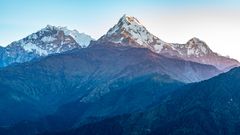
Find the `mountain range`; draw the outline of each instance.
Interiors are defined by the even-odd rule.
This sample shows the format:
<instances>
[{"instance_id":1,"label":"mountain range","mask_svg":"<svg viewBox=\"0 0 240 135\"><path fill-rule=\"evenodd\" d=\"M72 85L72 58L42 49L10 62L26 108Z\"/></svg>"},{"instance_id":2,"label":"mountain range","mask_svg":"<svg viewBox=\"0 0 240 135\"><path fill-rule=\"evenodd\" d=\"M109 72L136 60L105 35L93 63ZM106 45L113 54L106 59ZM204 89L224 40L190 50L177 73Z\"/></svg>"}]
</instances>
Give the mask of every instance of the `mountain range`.
<instances>
[{"instance_id":1,"label":"mountain range","mask_svg":"<svg viewBox=\"0 0 240 135\"><path fill-rule=\"evenodd\" d=\"M130 46L135 47L148 48L154 52L168 57L177 58L189 61L205 64L212 65L222 71L227 71L234 67L239 66L239 61L226 57L224 57L214 52L208 47L206 43L197 38L193 38L189 40L186 44L168 43L163 41L149 32L135 17L124 15L119 21L119 22L97 41L101 43L108 42L114 43L117 45ZM77 48L84 48L88 46L94 39L84 33L80 33L76 30L69 30L65 27L57 27L49 25L39 31L28 36L18 41L12 43L4 48L0 47L0 67L4 67L14 63L21 63L33 60L42 56L47 56L53 54L65 52Z\"/></svg>"},{"instance_id":2,"label":"mountain range","mask_svg":"<svg viewBox=\"0 0 240 135\"><path fill-rule=\"evenodd\" d=\"M8 135L67 134L71 135L84 134L90 135L95 134L119 134L123 135L144 134L164 134L169 135L196 134L239 134L237 129L239 122L238 116L239 112L238 88L239 61L219 55L208 47L206 43L197 38L192 38L185 44L167 43L152 34L134 17L124 15L113 28L97 40L75 30L69 30L65 27L48 26L20 40L0 48L0 117L0 131L1 135Z\"/></svg>"},{"instance_id":3,"label":"mountain range","mask_svg":"<svg viewBox=\"0 0 240 135\"><path fill-rule=\"evenodd\" d=\"M191 39L185 44L167 43L163 41L149 32L135 17L128 16L124 15L114 27L110 29L107 33L98 40L101 42L112 42L120 45L124 45L138 47L142 47L147 48L153 51L154 52L170 57L178 58L186 60L200 63L205 64L212 65L216 67L221 70L226 71L234 67L239 66L239 62L233 59L221 56L210 49L205 42L202 41L197 38L193 38Z\"/></svg>"}]
</instances>

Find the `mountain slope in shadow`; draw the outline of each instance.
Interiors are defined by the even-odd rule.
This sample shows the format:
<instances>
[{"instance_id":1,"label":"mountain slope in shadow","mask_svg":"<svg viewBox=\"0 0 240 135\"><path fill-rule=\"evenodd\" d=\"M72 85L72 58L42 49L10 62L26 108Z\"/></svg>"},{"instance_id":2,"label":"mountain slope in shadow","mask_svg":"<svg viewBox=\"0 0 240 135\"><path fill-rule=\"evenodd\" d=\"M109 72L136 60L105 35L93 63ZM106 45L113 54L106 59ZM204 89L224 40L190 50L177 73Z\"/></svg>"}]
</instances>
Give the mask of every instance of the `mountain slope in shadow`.
<instances>
[{"instance_id":1,"label":"mountain slope in shadow","mask_svg":"<svg viewBox=\"0 0 240 135\"><path fill-rule=\"evenodd\" d=\"M66 134L71 135L96 135L94 134L103 135L113 134L118 135L130 135L137 134L156 135L158 134L171 135L233 135L240 134L239 128L240 126L240 86L239 82L240 78L240 68L236 68L226 73L202 82L190 84L181 88L162 99L159 106L142 113L137 113L110 118L96 123L88 124L65 132L53 133L56 135L62 135ZM48 135L48 133L44 134Z\"/></svg>"}]
</instances>

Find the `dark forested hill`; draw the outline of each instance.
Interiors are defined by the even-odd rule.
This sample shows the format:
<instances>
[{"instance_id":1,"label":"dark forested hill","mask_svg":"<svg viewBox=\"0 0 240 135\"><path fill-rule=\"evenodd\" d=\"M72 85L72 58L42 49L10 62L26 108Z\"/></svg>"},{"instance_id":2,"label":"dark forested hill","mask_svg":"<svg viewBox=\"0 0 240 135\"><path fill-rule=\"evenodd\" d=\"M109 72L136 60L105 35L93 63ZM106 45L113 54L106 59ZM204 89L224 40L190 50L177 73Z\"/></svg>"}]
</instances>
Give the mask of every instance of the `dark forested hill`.
<instances>
[{"instance_id":1,"label":"dark forested hill","mask_svg":"<svg viewBox=\"0 0 240 135\"><path fill-rule=\"evenodd\" d=\"M82 126L81 127L64 132L54 133L57 135L108 135L112 134L117 135L128 135L139 134L160 135L160 134L167 135L236 135L240 134L240 85L239 81L240 79L240 68L235 68L229 72L199 83L189 84L170 94L160 102L160 105L143 113L137 113L115 117L98 122Z\"/></svg>"}]
</instances>

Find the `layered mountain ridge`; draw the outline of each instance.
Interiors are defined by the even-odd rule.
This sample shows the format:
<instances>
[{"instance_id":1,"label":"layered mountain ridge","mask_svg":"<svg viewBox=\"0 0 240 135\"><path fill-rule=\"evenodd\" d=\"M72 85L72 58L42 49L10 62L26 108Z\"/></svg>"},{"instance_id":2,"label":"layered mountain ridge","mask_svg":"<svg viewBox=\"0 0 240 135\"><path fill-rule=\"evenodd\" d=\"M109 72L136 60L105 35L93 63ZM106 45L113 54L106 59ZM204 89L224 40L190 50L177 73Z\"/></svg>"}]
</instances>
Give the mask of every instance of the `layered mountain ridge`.
<instances>
[{"instance_id":1,"label":"layered mountain ridge","mask_svg":"<svg viewBox=\"0 0 240 135\"><path fill-rule=\"evenodd\" d=\"M9 135L22 134L35 135L40 133L67 130L65 134L104 134L155 134L166 133L173 134L194 133L192 129L206 129L200 127L206 124L199 120L199 125L191 121L194 118L206 121L210 118L217 121L212 129L220 125L223 120L215 119L220 116L214 113L228 114L226 118L232 118L228 110L228 105L234 108L229 111L238 111L238 93L239 67L222 75L218 75L240 64L237 60L221 56L210 49L206 43L197 38L192 38L185 44L167 43L152 34L134 17L124 15L115 26L99 39L95 41L89 36L74 30L69 30L65 27L48 26L30 35L3 48L0 47L0 68L0 117L0 131L1 135ZM121 115L127 113L131 114L120 116L120 119L112 116ZM184 124L197 126L190 128ZM171 125L178 128L172 131ZM91 124L82 127L86 122ZM190 123L183 123L190 119ZM240 115L231 115L236 118ZM181 124L176 126L175 121ZM109 117L113 118L100 121ZM198 112L205 114L200 116ZM101 123L93 123L98 120ZM109 127L115 131L108 130ZM226 132L218 130L222 133Z\"/></svg>"},{"instance_id":2,"label":"layered mountain ridge","mask_svg":"<svg viewBox=\"0 0 240 135\"><path fill-rule=\"evenodd\" d=\"M12 66L9 66L0 70L0 81L2 85L7 86L13 90L22 93L34 101L31 103L35 103L45 107L40 108L46 110L45 115L53 112L60 106L69 102L76 101L80 104L97 103L107 94L114 92L113 87L121 87L129 83L136 78L140 78L144 76L148 76L153 74L157 74L165 81L164 77L170 80L175 80L181 83L189 83L196 82L208 79L222 72L213 66L201 64L193 62L170 58L161 55L153 52L146 48L135 48L127 46L122 46L116 47L111 44L97 44L99 43L85 49L76 49L62 54L49 56L37 61L34 61ZM7 110L11 111L11 108L7 108L2 107L6 111L0 111L0 115L11 118L13 116L6 114ZM16 121L23 120L21 119L31 115L31 112L25 112L24 117L20 117ZM114 85L118 80L125 80L121 83ZM88 108L83 108L82 111L91 112ZM91 116L96 116L97 111L93 111ZM0 95L0 98L4 99L4 95ZM0 125L8 123L2 123L0 118ZM14 96L20 99L23 97ZM22 103L21 100L16 103ZM41 111L39 115L43 114ZM150 99L146 104L151 101ZM15 103L15 98L13 98L13 99ZM112 114L108 112L107 114Z\"/></svg>"}]
</instances>

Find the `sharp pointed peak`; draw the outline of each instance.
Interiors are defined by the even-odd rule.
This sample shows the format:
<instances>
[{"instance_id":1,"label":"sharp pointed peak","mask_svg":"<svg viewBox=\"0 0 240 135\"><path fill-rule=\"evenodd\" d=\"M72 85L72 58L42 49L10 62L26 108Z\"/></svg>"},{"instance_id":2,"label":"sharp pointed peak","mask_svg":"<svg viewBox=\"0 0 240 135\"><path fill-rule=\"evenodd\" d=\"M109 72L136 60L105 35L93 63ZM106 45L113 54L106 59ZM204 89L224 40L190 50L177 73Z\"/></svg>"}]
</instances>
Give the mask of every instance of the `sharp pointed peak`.
<instances>
[{"instance_id":1,"label":"sharp pointed peak","mask_svg":"<svg viewBox=\"0 0 240 135\"><path fill-rule=\"evenodd\" d=\"M42 29L45 30L67 30L68 29L67 26L62 27L64 26L59 26L49 25L49 24L44 28Z\"/></svg>"},{"instance_id":2,"label":"sharp pointed peak","mask_svg":"<svg viewBox=\"0 0 240 135\"><path fill-rule=\"evenodd\" d=\"M195 42L193 43L201 42L205 42L200 39L196 37L194 37L192 38L187 42Z\"/></svg>"},{"instance_id":3,"label":"sharp pointed peak","mask_svg":"<svg viewBox=\"0 0 240 135\"><path fill-rule=\"evenodd\" d=\"M138 19L136 17L132 16L130 16L125 14L120 18L119 23L124 23L135 24L142 25Z\"/></svg>"},{"instance_id":4,"label":"sharp pointed peak","mask_svg":"<svg viewBox=\"0 0 240 135\"><path fill-rule=\"evenodd\" d=\"M155 44L159 44L157 45L164 43L161 40L149 32L138 20L138 19L132 16L127 16L129 15L124 14L120 19L118 23L107 32L107 34L106 34L99 39L99 41L103 42L107 42L120 43L124 45L128 45L137 46L144 47L142 46L148 47L152 49Z\"/></svg>"},{"instance_id":5,"label":"sharp pointed peak","mask_svg":"<svg viewBox=\"0 0 240 135\"><path fill-rule=\"evenodd\" d=\"M49 24L48 24L47 24L45 28L50 28L57 27Z\"/></svg>"},{"instance_id":6,"label":"sharp pointed peak","mask_svg":"<svg viewBox=\"0 0 240 135\"><path fill-rule=\"evenodd\" d=\"M44 29L51 30L57 29L59 27L51 25L48 24Z\"/></svg>"}]
</instances>

